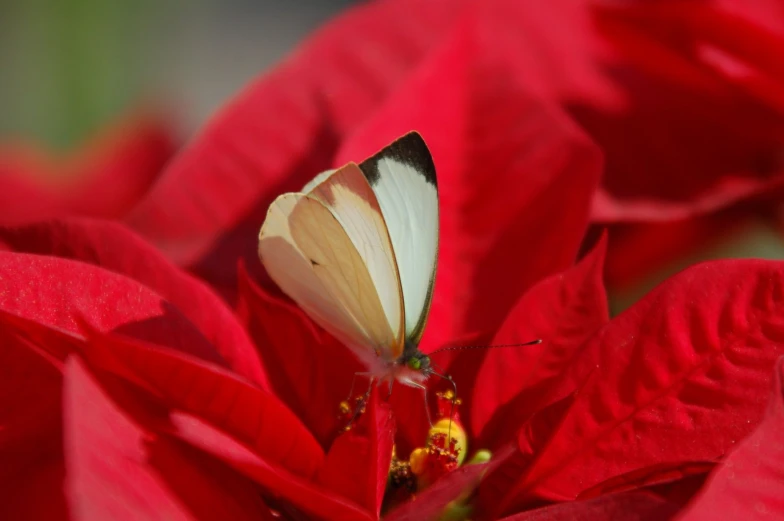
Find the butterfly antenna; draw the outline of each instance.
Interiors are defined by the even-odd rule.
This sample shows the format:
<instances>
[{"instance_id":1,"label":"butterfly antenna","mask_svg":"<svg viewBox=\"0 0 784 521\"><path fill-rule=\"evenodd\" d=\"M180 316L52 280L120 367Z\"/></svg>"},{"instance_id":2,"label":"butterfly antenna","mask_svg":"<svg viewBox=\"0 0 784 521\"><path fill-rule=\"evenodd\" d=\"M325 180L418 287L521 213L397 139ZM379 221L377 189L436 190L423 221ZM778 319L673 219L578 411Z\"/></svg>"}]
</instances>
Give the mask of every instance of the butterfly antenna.
<instances>
[{"instance_id":1,"label":"butterfly antenna","mask_svg":"<svg viewBox=\"0 0 784 521\"><path fill-rule=\"evenodd\" d=\"M488 345L457 346L439 348L429 353L429 355L444 351L449 351L469 349L491 349L496 348L519 347L534 345L542 343L542 339L537 339L535 340L523 343L504 344Z\"/></svg>"}]
</instances>

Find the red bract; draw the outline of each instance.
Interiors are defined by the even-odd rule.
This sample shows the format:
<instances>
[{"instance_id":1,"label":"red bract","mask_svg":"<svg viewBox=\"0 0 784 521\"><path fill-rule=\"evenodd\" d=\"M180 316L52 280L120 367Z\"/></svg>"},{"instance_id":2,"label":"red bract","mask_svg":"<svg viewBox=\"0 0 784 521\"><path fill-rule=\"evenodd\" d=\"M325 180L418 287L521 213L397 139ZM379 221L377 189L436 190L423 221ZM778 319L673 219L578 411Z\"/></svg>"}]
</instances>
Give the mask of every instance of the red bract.
<instances>
[{"instance_id":1,"label":"red bract","mask_svg":"<svg viewBox=\"0 0 784 521\"><path fill-rule=\"evenodd\" d=\"M594 499L559 504L522 513L503 518L503 521L559 521L567 519L577 521L659 521L669 519L677 512L677 507L671 503L650 493L638 492L613 494Z\"/></svg>"},{"instance_id":2,"label":"red bract","mask_svg":"<svg viewBox=\"0 0 784 521\"><path fill-rule=\"evenodd\" d=\"M0 146L0 224L20 224L48 218L75 215L113 219L120 219L139 201L156 179L166 163L175 152L172 130L158 117L146 114L124 119L72 153L59 157L30 145L6 143Z\"/></svg>"},{"instance_id":3,"label":"red bract","mask_svg":"<svg viewBox=\"0 0 784 521\"><path fill-rule=\"evenodd\" d=\"M704 471L693 463L717 461L740 439L749 433L761 416L761 396L769 381L774 360L782 354L782 330L777 310L784 295L784 272L781 264L758 261L724 261L696 266L667 281L605 327L581 347L579 354L548 391L556 396L572 396L567 405L546 421L537 421L536 414L517 436L518 452L484 488L486 502L500 512L541 501L572 499L591 489L609 491L648 485L683 475L678 469Z\"/></svg>"},{"instance_id":4,"label":"red bract","mask_svg":"<svg viewBox=\"0 0 784 521\"><path fill-rule=\"evenodd\" d=\"M266 497L311 513L332 512L336 518L371 519L359 507L337 498L314 480L324 465L324 452L295 416L273 395L233 373L219 353L173 305L131 279L84 263L38 255L4 253L0 255L0 317L3 340L2 413L3 436L0 445L5 492L18 494L2 502L4 517L23 517L33 511L45 518L89 519L106 515L116 519L138 519L158 507L178 519L202 518L207 512L249 519L265 518L271 510L257 497L261 490ZM45 506L29 500L36 493L52 497ZM224 316L225 325L231 327L231 315ZM61 395L66 407L61 413Z\"/></svg>"},{"instance_id":5,"label":"red bract","mask_svg":"<svg viewBox=\"0 0 784 521\"><path fill-rule=\"evenodd\" d=\"M784 461L784 443L781 438L784 427L784 359L780 359L775 370L773 388L766 413L759 426L728 455L709 479L703 491L678 519L685 521L698 521L722 518L745 519L768 519L781 515L784 510L784 474L782 470Z\"/></svg>"},{"instance_id":6,"label":"red bract","mask_svg":"<svg viewBox=\"0 0 784 521\"><path fill-rule=\"evenodd\" d=\"M259 362L257 354L251 344L247 334L234 318L229 308L210 290L203 283L179 270L153 248L120 224L95 220L72 218L15 227L0 227L0 248L18 252L48 255L77 260L125 275L157 292L187 317L213 345L224 359L239 373L263 388L267 388L267 378Z\"/></svg>"},{"instance_id":7,"label":"red bract","mask_svg":"<svg viewBox=\"0 0 784 521\"><path fill-rule=\"evenodd\" d=\"M711 243L727 237L727 222L736 230L755 216L779 205L784 171L780 151L784 138L784 70L774 57L784 48L784 12L780 3L764 0L741 2L713 0L693 3L668 2L608 3L596 11L596 20L601 31L628 62L617 74L635 87L634 108L613 122L596 119L596 130L588 129L607 152L608 169L603 188L595 200L594 217L598 222L615 224L611 229L610 263L623 266L621 274L610 269L608 281L615 288L638 282L649 271L693 254ZM627 132L637 122L646 123L641 132ZM637 242L645 242L644 252L629 242L630 235ZM618 136L617 147L604 144Z\"/></svg>"}]
</instances>

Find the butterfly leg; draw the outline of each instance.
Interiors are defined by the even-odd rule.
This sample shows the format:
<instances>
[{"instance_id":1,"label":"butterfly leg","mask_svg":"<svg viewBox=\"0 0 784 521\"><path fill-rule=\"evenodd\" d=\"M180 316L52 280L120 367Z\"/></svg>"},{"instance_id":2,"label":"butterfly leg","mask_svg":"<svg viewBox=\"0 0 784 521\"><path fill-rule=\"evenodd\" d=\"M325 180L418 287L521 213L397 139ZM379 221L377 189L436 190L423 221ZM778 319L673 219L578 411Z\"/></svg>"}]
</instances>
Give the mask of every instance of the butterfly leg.
<instances>
[{"instance_id":1,"label":"butterfly leg","mask_svg":"<svg viewBox=\"0 0 784 521\"><path fill-rule=\"evenodd\" d=\"M423 393L424 406L427 417L428 423L432 429L433 425L431 418L428 404L428 400L427 387L423 385L414 382L410 382L409 385L416 388L421 389Z\"/></svg>"},{"instance_id":2,"label":"butterfly leg","mask_svg":"<svg viewBox=\"0 0 784 521\"><path fill-rule=\"evenodd\" d=\"M370 376L371 373L367 372L357 372L353 375L350 389L348 395L346 399L346 402L350 402L353 394L353 392L355 385L357 376ZM372 381L371 384L372 386Z\"/></svg>"},{"instance_id":3,"label":"butterfly leg","mask_svg":"<svg viewBox=\"0 0 784 521\"><path fill-rule=\"evenodd\" d=\"M370 377L367 391L360 397L358 397L352 411L349 404L350 404L353 392L356 376L370 376L371 373L359 372L354 374L352 381L351 389L347 400L341 403L341 412L347 414L348 412L352 412L350 419L343 428L344 432L350 430L354 425L360 415L365 412L366 406L371 394L373 386L376 378Z\"/></svg>"}]
</instances>

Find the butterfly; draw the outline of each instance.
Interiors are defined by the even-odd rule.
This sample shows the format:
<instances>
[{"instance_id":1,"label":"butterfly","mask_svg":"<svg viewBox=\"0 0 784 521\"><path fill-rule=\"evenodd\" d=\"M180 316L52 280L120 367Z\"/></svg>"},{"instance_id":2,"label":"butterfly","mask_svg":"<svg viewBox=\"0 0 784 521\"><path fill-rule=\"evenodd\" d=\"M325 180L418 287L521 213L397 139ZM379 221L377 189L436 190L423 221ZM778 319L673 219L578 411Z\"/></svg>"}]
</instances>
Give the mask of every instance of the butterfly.
<instances>
[{"instance_id":1,"label":"butterfly","mask_svg":"<svg viewBox=\"0 0 784 521\"><path fill-rule=\"evenodd\" d=\"M320 326L347 346L367 369L359 375L368 376L371 385L387 382L391 393L393 381L426 391L425 382L433 374L449 379L435 371L430 358L419 349L432 301L438 251L439 227L439 204L436 171L430 151L419 133L411 131L359 164L351 162L339 168L320 173L299 192L282 194L270 206L259 235L259 255L269 277Z\"/></svg>"}]
</instances>

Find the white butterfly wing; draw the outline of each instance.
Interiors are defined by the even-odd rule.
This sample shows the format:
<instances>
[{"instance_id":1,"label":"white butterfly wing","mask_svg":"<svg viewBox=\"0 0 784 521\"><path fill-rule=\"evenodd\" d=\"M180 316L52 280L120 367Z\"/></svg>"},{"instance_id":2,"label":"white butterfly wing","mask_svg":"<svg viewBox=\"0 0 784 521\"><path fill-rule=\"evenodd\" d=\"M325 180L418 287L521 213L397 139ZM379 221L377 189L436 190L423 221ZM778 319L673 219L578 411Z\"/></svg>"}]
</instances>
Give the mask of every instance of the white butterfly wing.
<instances>
[{"instance_id":1,"label":"white butterfly wing","mask_svg":"<svg viewBox=\"0 0 784 521\"><path fill-rule=\"evenodd\" d=\"M389 233L398 269L403 294L406 337L417 345L421 339L429 312L435 278L438 247L438 194L435 167L430 153L422 137L415 131L400 138L359 165L375 193Z\"/></svg>"},{"instance_id":2,"label":"white butterfly wing","mask_svg":"<svg viewBox=\"0 0 784 521\"><path fill-rule=\"evenodd\" d=\"M327 178L309 194L286 194L278 198L271 206L260 234L259 253L263 264L274 281L323 328L350 347L361 360L370 366L378 361L378 355L387 360L395 360L402 351L402 300L397 272L388 236L374 194L356 165L350 163Z\"/></svg>"},{"instance_id":3,"label":"white butterfly wing","mask_svg":"<svg viewBox=\"0 0 784 521\"><path fill-rule=\"evenodd\" d=\"M337 170L313 188L308 195L322 202L333 214L356 249L370 276L389 324L398 343L388 357L395 359L402 354L404 332L403 328L404 320L403 300L396 262L386 225L375 194L358 166L354 163L350 163Z\"/></svg>"}]
</instances>

